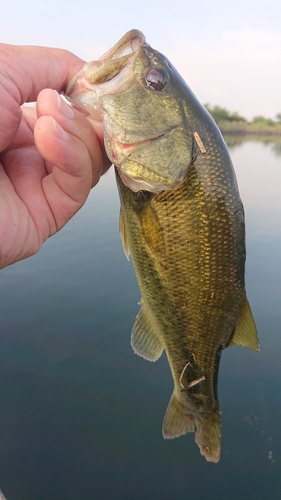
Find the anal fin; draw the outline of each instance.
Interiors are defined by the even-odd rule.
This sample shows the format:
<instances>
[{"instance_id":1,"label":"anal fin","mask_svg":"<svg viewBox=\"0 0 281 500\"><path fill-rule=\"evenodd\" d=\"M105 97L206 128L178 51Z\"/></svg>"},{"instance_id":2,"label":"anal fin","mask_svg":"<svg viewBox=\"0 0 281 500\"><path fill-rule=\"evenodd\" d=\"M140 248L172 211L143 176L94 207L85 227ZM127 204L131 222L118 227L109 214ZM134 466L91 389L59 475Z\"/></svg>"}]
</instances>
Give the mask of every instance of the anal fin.
<instances>
[{"instance_id":1,"label":"anal fin","mask_svg":"<svg viewBox=\"0 0 281 500\"><path fill-rule=\"evenodd\" d=\"M260 352L260 345L258 340L257 331L248 300L245 296L235 330L232 338L227 347L236 346L240 346L249 348L256 352Z\"/></svg>"},{"instance_id":2,"label":"anal fin","mask_svg":"<svg viewBox=\"0 0 281 500\"><path fill-rule=\"evenodd\" d=\"M140 310L137 316L131 335L131 344L134 351L139 355L150 361L155 361L161 356L163 349L161 342L151 318L150 318L149 314L144 305L143 305Z\"/></svg>"}]
</instances>

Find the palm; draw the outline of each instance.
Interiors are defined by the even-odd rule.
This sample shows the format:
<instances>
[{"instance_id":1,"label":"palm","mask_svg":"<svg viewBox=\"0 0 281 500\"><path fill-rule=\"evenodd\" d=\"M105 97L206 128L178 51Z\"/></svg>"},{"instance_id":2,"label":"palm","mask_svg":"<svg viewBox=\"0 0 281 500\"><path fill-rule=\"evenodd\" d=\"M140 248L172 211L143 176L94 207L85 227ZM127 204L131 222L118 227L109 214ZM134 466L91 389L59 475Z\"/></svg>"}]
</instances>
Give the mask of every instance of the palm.
<instances>
[{"instance_id":1,"label":"palm","mask_svg":"<svg viewBox=\"0 0 281 500\"><path fill-rule=\"evenodd\" d=\"M39 250L44 240L55 232L55 222L45 196L42 190L42 181L48 172L45 162L35 145L33 131L35 120L35 109L26 108L27 118L23 118L17 133L9 146L1 156L0 171L0 188L1 196L0 201L1 227L5 229L4 234L5 240L1 243L4 251L6 247L5 242L9 243L8 252L12 246L14 254L21 258L31 255Z\"/></svg>"},{"instance_id":2,"label":"palm","mask_svg":"<svg viewBox=\"0 0 281 500\"><path fill-rule=\"evenodd\" d=\"M104 165L108 167L102 145L102 131L100 125L92 124L81 114L70 109L53 90L45 89L39 95L40 90L48 87L61 91L65 84L81 66L82 62L73 55L57 49L35 48L16 48L4 46L4 51L0 43L0 108L0 268L36 253L47 238L62 228L85 202L90 190L98 181ZM37 100L37 108L23 106L21 115L19 106L21 102ZM16 71L11 70L12 60L15 65ZM7 65L7 51L10 58Z\"/></svg>"}]
</instances>

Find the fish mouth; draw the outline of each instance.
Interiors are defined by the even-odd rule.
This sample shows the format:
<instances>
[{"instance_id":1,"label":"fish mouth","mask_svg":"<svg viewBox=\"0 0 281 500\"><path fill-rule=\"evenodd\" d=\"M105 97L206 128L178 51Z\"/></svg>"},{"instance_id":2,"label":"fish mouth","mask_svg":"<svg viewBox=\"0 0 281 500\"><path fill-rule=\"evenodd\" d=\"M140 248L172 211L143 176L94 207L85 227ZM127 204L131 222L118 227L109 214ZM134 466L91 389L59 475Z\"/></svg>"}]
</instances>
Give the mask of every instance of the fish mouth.
<instances>
[{"instance_id":1,"label":"fish mouth","mask_svg":"<svg viewBox=\"0 0 281 500\"><path fill-rule=\"evenodd\" d=\"M103 123L105 148L108 156L111 161L118 169L121 179L125 185L135 192L142 190L153 192L174 188L180 183L171 177L159 174L155 169L146 167L138 159L134 159L134 152L147 146L153 141L161 138L164 134L154 133L149 137L144 133L138 135L134 133L126 134L121 125L117 123L106 105L105 97L110 94L122 93L130 87L135 76L134 71L135 60L143 49L148 50L149 46L146 42L145 36L138 30L134 29L125 34L115 45L96 61L86 63L81 71L70 80L65 89L64 94L67 100L75 107L93 119Z\"/></svg>"},{"instance_id":2,"label":"fish mouth","mask_svg":"<svg viewBox=\"0 0 281 500\"><path fill-rule=\"evenodd\" d=\"M160 175L148 168L142 165L139 165L139 171L138 175L126 168L116 166L120 177L124 185L131 189L131 191L135 192L144 191L148 191L152 193L156 193L160 191L167 190L176 189L179 185L179 181L175 181L168 178Z\"/></svg>"},{"instance_id":3,"label":"fish mouth","mask_svg":"<svg viewBox=\"0 0 281 500\"><path fill-rule=\"evenodd\" d=\"M85 64L81 71L72 78L65 87L64 94L67 100L76 108L87 113L95 120L102 121L102 116L101 97L107 94L111 94L130 85L130 81L133 75L133 67L135 59L139 49L147 45L145 37L139 30L134 29L125 34L114 46L96 61L92 61Z\"/></svg>"},{"instance_id":4,"label":"fish mouth","mask_svg":"<svg viewBox=\"0 0 281 500\"><path fill-rule=\"evenodd\" d=\"M140 30L134 29L128 32L110 49L98 60L104 60L102 61L116 59L131 53L138 51L138 49L146 44L146 40L144 35Z\"/></svg>"}]
</instances>

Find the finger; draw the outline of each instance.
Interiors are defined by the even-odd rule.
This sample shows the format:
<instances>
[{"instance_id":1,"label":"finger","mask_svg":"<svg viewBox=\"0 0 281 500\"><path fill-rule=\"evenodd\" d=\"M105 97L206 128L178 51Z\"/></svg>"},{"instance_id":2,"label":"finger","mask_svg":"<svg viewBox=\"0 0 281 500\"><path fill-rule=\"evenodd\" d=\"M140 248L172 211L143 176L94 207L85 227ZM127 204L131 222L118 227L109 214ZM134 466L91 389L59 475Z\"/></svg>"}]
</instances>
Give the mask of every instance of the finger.
<instances>
[{"instance_id":1,"label":"finger","mask_svg":"<svg viewBox=\"0 0 281 500\"><path fill-rule=\"evenodd\" d=\"M14 88L13 96L19 105L29 101L36 101L38 95L41 90L45 88L51 88L61 92L68 81L72 78L74 74L80 70L85 62L67 50L53 48L34 46L19 46L4 44L0 44L0 58L1 66L7 79L15 85L17 93Z\"/></svg>"},{"instance_id":2,"label":"finger","mask_svg":"<svg viewBox=\"0 0 281 500\"><path fill-rule=\"evenodd\" d=\"M46 161L54 165L52 172L44 178L42 184L45 195L53 214L55 225L52 229L51 234L59 229L79 210L86 200L92 186L97 183L102 172L103 160L102 149L92 126L84 116L71 108L53 91L46 90L39 96L37 110L39 116L34 129L34 137L37 148Z\"/></svg>"},{"instance_id":3,"label":"finger","mask_svg":"<svg viewBox=\"0 0 281 500\"><path fill-rule=\"evenodd\" d=\"M4 150L9 144L16 132L20 124L21 118L21 114L20 105L26 102L36 101L38 93L43 89L49 87L57 90L62 91L66 84L73 76L77 72L81 69L84 63L81 59L66 50L32 46L19 46L4 44L0 44L0 114L1 118L0 129L0 152Z\"/></svg>"},{"instance_id":4,"label":"finger","mask_svg":"<svg viewBox=\"0 0 281 500\"><path fill-rule=\"evenodd\" d=\"M102 124L98 122L92 123L81 113L68 105L56 92L49 89L45 89L39 94L37 104L37 117L51 115L61 127L69 133L80 139L85 145L91 158L93 175L92 186L96 185L104 168L107 168L110 163L107 157L104 149L103 134L103 128ZM102 162L102 172L100 170L100 162Z\"/></svg>"}]
</instances>

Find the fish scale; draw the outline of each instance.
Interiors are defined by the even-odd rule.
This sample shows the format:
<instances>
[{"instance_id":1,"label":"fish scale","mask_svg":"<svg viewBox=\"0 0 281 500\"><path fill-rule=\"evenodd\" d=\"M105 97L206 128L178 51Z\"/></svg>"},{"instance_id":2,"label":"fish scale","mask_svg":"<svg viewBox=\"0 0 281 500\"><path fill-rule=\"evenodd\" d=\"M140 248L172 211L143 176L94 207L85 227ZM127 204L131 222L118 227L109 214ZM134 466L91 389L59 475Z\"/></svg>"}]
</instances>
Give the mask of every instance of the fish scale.
<instances>
[{"instance_id":1,"label":"fish scale","mask_svg":"<svg viewBox=\"0 0 281 500\"><path fill-rule=\"evenodd\" d=\"M66 90L67 98L104 123L105 145L108 156L114 164L121 204L120 219L120 233L126 257L131 255L142 298L141 305L131 335L132 347L136 353L151 361L156 361L165 349L174 382L174 390L164 418L162 430L164 438L174 438L192 431L201 452L208 461L217 462L220 457L220 411L217 393L219 363L222 350L230 345L238 345L258 351L259 347L255 325L246 296L244 280L245 256L245 230L243 206L239 194L235 175L226 145L215 123L167 58L149 46L139 31L131 30L101 60L87 63L84 70L71 80Z\"/></svg>"},{"instance_id":2,"label":"fish scale","mask_svg":"<svg viewBox=\"0 0 281 500\"><path fill-rule=\"evenodd\" d=\"M128 235L128 241L144 304L148 309L167 355L175 383L175 389L182 408L185 413L200 420L201 415L216 414L217 418L213 425L219 427L219 414L216 390L218 363L221 349L227 345L235 327L244 295L244 268L240 269L240 279L237 279L237 272L231 264L236 250L232 227L234 223L231 217L233 203L238 204L230 198L229 203L219 203L203 189L196 168L196 162L189 169L186 177L181 185L174 191L165 191L153 195L148 199L143 199L124 185L117 174L120 197ZM157 233L158 223L161 228L164 244L162 255L154 254L153 239L150 248L143 236L142 215L146 209L146 203L157 221L155 241L158 237ZM203 376L206 378L189 390L187 403L186 393L181 389ZM212 209L214 205L221 206L220 214ZM179 384L184 366L190 362ZM212 458L217 458L218 450L214 448ZM225 315L226 310L231 310L231 315ZM142 206L136 210L136 203ZM203 452L207 454L205 445Z\"/></svg>"}]
</instances>

